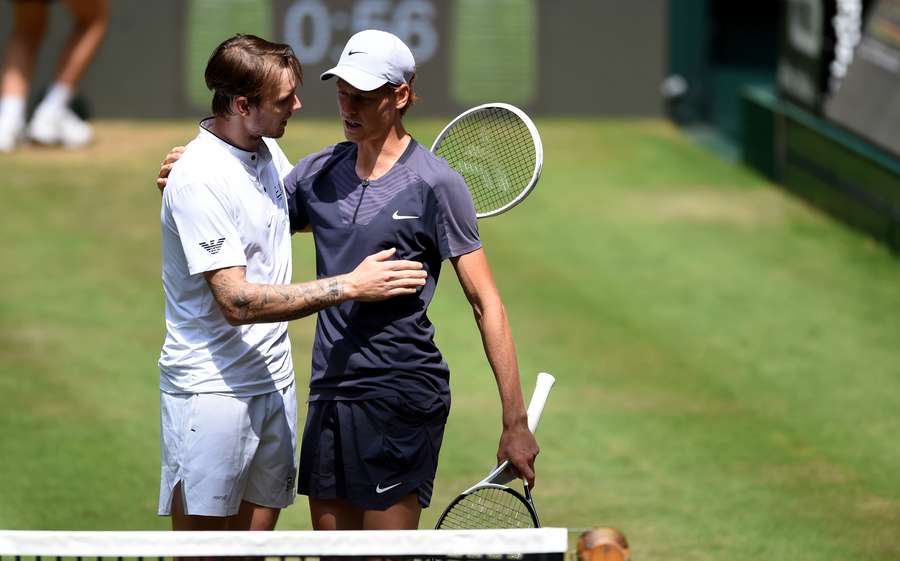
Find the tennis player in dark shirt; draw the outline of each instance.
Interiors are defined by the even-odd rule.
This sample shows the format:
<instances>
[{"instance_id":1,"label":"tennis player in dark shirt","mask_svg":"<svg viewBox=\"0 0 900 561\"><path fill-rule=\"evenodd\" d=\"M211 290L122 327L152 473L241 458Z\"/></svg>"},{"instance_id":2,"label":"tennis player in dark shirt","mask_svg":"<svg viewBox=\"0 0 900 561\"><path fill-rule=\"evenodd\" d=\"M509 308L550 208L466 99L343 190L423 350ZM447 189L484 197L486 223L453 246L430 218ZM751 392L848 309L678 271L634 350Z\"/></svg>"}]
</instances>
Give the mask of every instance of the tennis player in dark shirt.
<instances>
[{"instance_id":1,"label":"tennis player in dark shirt","mask_svg":"<svg viewBox=\"0 0 900 561\"><path fill-rule=\"evenodd\" d=\"M317 275L323 277L349 270L364 257L383 248L397 247L396 258L420 261L430 275L418 295L399 297L384 303L349 302L319 312L313 353L308 415L300 453L299 493L308 495L315 529L416 529L421 511L430 502L440 446L450 405L449 370L434 342L434 329L426 314L445 259L450 261L472 308L500 392L503 426L497 456L508 461L532 484L538 447L528 427L512 336L506 314L479 238L474 206L462 177L408 134L401 119L414 100L415 63L410 49L394 34L368 29L350 38L337 65L322 75L323 80L336 78L338 104L346 140L301 160L285 179L292 230L312 230L317 251Z\"/></svg>"}]
</instances>

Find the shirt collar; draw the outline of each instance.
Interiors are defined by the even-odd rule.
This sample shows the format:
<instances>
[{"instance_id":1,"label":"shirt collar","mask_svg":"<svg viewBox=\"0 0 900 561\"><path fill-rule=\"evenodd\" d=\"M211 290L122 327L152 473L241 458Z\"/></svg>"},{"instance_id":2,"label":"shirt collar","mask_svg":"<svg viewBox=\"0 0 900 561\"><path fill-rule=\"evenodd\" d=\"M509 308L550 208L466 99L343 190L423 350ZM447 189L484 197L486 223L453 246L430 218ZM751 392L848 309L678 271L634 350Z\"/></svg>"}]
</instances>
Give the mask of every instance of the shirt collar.
<instances>
[{"instance_id":1,"label":"shirt collar","mask_svg":"<svg viewBox=\"0 0 900 561\"><path fill-rule=\"evenodd\" d=\"M267 145L264 141L260 142L258 150L253 152L244 150L232 144L226 140L218 136L209 129L212 123L213 117L208 117L200 121L199 126L199 135L215 143L223 148L247 166L254 168L261 164L265 164L270 161L272 157Z\"/></svg>"}]
</instances>

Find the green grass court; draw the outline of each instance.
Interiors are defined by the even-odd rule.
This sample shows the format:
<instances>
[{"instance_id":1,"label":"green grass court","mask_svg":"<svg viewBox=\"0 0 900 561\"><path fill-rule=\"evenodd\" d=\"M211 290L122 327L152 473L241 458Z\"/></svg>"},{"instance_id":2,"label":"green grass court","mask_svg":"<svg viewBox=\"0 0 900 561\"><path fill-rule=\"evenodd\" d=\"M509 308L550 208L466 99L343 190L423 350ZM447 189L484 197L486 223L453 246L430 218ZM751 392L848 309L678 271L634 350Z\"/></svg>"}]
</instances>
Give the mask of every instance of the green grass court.
<instances>
[{"instance_id":1,"label":"green grass court","mask_svg":"<svg viewBox=\"0 0 900 561\"><path fill-rule=\"evenodd\" d=\"M883 561L900 557L900 343L900 261L881 246L840 225L739 166L724 162L690 143L674 127L661 121L537 120L545 141L544 177L532 197L508 214L481 222L481 232L513 325L527 395L539 370L551 371L558 379L538 435L542 446L535 499L546 526L617 526L629 536L635 560L728 561L759 559ZM32 149L0 157L3 178L2 260L6 271L0 296L0 483L0 527L11 529L167 529L169 520L155 517L158 486L158 354L164 331L160 276L159 197L152 182L166 149L195 135L193 121L166 122L107 122L98 124L99 143L88 151L71 153ZM499 430L498 400L471 313L448 264L430 315L453 374L454 403L432 506L421 525L430 528L445 502L491 467ZM293 160L340 137L336 123L305 120L302 115L291 123L282 146ZM300 390L304 389L314 320L292 323L291 332ZM311 239L296 236L294 279L309 280L314 274ZM309 529L304 499L281 516L280 529ZM443 121L410 121L412 133L428 145Z\"/></svg>"}]
</instances>

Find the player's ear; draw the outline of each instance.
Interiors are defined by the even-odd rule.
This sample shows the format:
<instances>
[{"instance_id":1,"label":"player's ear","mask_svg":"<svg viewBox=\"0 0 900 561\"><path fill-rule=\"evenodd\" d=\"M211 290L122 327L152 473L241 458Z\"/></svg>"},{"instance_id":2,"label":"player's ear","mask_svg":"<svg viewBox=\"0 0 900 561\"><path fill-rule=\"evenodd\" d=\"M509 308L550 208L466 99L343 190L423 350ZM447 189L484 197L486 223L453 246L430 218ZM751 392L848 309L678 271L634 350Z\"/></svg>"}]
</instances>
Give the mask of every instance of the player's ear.
<instances>
[{"instance_id":1,"label":"player's ear","mask_svg":"<svg viewBox=\"0 0 900 561\"><path fill-rule=\"evenodd\" d=\"M234 113L238 115L244 116L248 116L250 111L250 106L248 98L244 96L236 96L232 102L232 108Z\"/></svg>"},{"instance_id":2,"label":"player's ear","mask_svg":"<svg viewBox=\"0 0 900 561\"><path fill-rule=\"evenodd\" d=\"M394 89L395 108L398 110L402 109L410 103L411 91L409 84L402 84Z\"/></svg>"}]
</instances>

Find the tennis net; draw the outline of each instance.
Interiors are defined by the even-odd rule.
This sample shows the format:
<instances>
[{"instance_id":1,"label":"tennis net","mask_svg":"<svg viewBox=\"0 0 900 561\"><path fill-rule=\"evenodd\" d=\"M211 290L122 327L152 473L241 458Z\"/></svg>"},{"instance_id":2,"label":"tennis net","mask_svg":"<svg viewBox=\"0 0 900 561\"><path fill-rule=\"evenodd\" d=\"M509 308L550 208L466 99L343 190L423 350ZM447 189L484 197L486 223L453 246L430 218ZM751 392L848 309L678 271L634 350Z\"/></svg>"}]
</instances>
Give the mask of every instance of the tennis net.
<instances>
[{"instance_id":1,"label":"tennis net","mask_svg":"<svg viewBox=\"0 0 900 561\"><path fill-rule=\"evenodd\" d=\"M5 560L165 559L182 558L245 558L298 560L331 559L388 559L448 561L482 559L509 559L533 561L563 561L567 547L567 532L565 528L542 528L538 529L484 530L355 531L312 532L308 531L243 532L167 532L145 531L130 532L60 531L0 531L0 559Z\"/></svg>"}]
</instances>

